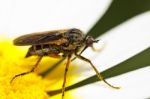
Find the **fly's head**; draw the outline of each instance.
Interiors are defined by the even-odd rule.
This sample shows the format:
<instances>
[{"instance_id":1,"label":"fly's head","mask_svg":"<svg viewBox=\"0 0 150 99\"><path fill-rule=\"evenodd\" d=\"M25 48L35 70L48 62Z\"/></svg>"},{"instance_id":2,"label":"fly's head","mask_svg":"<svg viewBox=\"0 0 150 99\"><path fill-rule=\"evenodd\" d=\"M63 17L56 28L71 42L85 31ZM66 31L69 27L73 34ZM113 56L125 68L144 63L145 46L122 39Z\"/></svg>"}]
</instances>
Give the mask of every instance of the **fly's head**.
<instances>
[{"instance_id":1,"label":"fly's head","mask_svg":"<svg viewBox=\"0 0 150 99\"><path fill-rule=\"evenodd\" d=\"M91 36L86 36L85 41L85 45L88 47L92 47L94 42L95 43L96 43L100 40L96 40Z\"/></svg>"}]
</instances>

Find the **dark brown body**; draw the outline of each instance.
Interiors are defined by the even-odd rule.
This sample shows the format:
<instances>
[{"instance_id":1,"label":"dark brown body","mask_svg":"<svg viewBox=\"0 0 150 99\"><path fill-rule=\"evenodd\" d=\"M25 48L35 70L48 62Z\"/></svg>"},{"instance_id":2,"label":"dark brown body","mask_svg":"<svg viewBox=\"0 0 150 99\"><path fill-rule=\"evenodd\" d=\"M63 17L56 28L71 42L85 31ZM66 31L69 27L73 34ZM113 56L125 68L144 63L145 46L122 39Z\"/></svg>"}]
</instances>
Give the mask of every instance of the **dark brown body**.
<instances>
[{"instance_id":1,"label":"dark brown body","mask_svg":"<svg viewBox=\"0 0 150 99\"><path fill-rule=\"evenodd\" d=\"M17 45L32 45L29 49L27 55L26 53L26 57L33 56L31 55L44 56L50 56L55 57L62 56L64 57L68 55L69 54L71 54L77 50L81 49L81 47L85 46L85 36L80 30L76 29L70 29L66 30L50 31L48 34L48 30L46 33L38 33L28 34L18 38L14 40L14 44Z\"/></svg>"}]
</instances>

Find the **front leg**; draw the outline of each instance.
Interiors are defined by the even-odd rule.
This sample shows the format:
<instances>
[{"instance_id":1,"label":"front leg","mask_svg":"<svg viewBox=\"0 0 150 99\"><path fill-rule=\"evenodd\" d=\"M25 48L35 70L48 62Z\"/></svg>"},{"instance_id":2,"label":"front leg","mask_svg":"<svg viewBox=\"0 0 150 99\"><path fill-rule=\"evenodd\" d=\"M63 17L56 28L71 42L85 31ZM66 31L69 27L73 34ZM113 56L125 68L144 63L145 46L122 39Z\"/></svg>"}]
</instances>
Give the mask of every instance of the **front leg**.
<instances>
[{"instance_id":1,"label":"front leg","mask_svg":"<svg viewBox=\"0 0 150 99\"><path fill-rule=\"evenodd\" d=\"M90 60L84 57L79 54L78 55L76 51L75 53L76 57L80 59L89 63L92 67L96 73L96 74L100 81L101 80L105 82L103 83L105 83L112 88L117 89L121 88L120 87L116 87L110 84L105 80L101 74L96 68Z\"/></svg>"},{"instance_id":2,"label":"front leg","mask_svg":"<svg viewBox=\"0 0 150 99\"><path fill-rule=\"evenodd\" d=\"M89 46L85 46L78 55L81 55L88 47ZM77 58L75 56L73 59L70 60L73 61ZM77 49L75 50L76 52L77 54Z\"/></svg>"}]
</instances>

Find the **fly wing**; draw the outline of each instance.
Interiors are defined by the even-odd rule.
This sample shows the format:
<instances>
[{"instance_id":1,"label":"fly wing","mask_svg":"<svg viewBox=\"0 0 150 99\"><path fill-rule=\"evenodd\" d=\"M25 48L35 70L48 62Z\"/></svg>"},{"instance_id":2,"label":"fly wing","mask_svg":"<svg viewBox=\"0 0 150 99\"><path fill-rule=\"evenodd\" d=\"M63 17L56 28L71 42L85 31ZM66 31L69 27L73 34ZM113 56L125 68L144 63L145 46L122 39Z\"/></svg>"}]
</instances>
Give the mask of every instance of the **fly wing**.
<instances>
[{"instance_id":1,"label":"fly wing","mask_svg":"<svg viewBox=\"0 0 150 99\"><path fill-rule=\"evenodd\" d=\"M46 44L50 44L48 43L52 44L53 42L53 44L57 43L55 44L60 44L61 42L61 44L66 42L66 41L63 37L63 33L67 32L67 30L58 30L54 31L49 31L41 32L33 33L25 35L19 37L14 40L14 44L20 46L29 45L33 45Z\"/></svg>"}]
</instances>

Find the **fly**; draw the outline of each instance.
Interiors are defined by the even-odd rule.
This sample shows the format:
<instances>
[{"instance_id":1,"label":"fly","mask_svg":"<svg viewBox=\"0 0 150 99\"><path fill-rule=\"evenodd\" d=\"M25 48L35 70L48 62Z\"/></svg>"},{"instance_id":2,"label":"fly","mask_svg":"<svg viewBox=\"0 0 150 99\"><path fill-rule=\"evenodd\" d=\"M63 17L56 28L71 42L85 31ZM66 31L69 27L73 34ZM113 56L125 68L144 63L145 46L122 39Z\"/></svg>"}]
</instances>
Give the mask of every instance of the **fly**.
<instances>
[{"instance_id":1,"label":"fly","mask_svg":"<svg viewBox=\"0 0 150 99\"><path fill-rule=\"evenodd\" d=\"M64 99L64 95L66 82L66 78L70 62L74 60L76 58L78 58L90 64L96 73L98 78L103 81L109 86L116 89L119 89L119 87L116 87L108 83L99 72L91 61L85 57L81 55L83 51L89 47L92 47L94 50L93 45L93 43L97 43L98 41L99 40L95 40L92 36L83 35L85 34L80 30L75 28L71 29L69 29L59 30L49 31L34 33L29 34L25 35L19 37L14 40L14 45L23 46L27 45L31 45L25 57L28 58L26 57L34 56L34 55L39 57L39 58L34 66L30 71L15 75L12 79L11 82L17 77L20 76L25 75L29 73L34 72L35 69L44 56L57 57L67 57L67 61L64 74L64 78L62 88L62 99ZM75 56L76 57L72 59L72 55L74 54Z\"/></svg>"}]
</instances>

